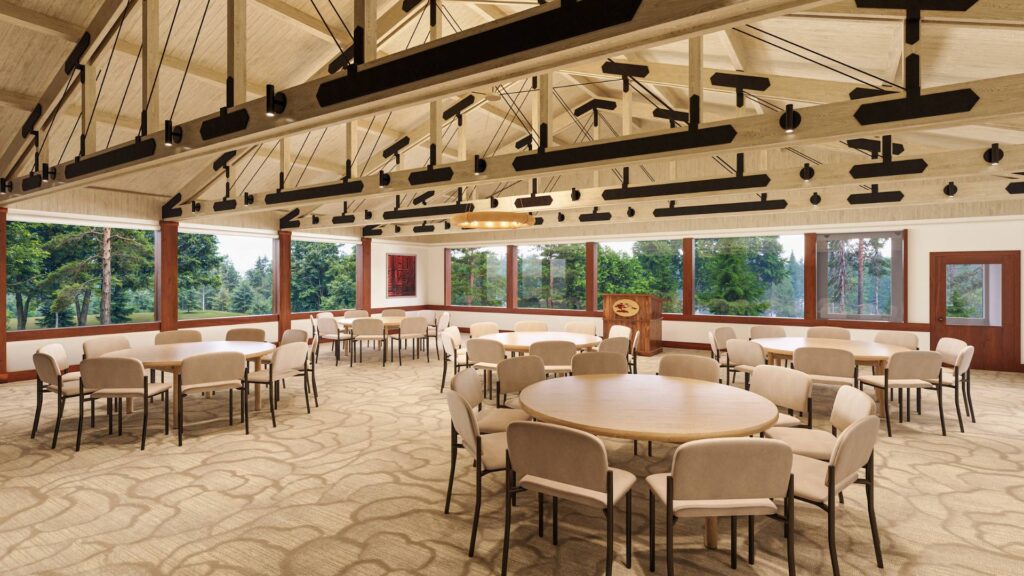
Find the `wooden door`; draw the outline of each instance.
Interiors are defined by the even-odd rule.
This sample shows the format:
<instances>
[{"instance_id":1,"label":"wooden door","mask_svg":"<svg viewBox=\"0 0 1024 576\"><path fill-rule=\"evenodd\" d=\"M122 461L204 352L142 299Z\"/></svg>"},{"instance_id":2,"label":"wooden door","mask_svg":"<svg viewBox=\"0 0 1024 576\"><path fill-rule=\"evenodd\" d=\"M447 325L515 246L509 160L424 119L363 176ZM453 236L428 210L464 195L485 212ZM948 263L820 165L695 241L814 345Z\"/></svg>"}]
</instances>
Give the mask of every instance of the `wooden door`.
<instances>
[{"instance_id":1,"label":"wooden door","mask_svg":"<svg viewBox=\"0 0 1024 576\"><path fill-rule=\"evenodd\" d=\"M941 337L952 337L966 341L976 348L972 367L995 370L1019 370L1021 365L1020 328L1021 283L1019 250L994 252L956 252L930 253L930 276L931 342L933 348Z\"/></svg>"}]
</instances>

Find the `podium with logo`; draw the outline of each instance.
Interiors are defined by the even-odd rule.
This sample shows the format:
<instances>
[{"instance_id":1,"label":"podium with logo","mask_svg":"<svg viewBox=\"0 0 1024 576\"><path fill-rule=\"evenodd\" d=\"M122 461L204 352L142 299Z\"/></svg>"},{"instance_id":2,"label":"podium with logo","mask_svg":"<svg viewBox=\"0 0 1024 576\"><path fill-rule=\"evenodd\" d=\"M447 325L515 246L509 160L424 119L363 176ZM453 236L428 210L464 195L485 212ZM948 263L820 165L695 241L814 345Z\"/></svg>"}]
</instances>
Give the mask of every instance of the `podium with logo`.
<instances>
[{"instance_id":1,"label":"podium with logo","mask_svg":"<svg viewBox=\"0 0 1024 576\"><path fill-rule=\"evenodd\" d=\"M660 353L662 349L662 298L648 294L605 294L603 310L604 337L607 337L611 325L621 325L629 327L632 334L640 333L637 349L639 355L650 356Z\"/></svg>"}]
</instances>

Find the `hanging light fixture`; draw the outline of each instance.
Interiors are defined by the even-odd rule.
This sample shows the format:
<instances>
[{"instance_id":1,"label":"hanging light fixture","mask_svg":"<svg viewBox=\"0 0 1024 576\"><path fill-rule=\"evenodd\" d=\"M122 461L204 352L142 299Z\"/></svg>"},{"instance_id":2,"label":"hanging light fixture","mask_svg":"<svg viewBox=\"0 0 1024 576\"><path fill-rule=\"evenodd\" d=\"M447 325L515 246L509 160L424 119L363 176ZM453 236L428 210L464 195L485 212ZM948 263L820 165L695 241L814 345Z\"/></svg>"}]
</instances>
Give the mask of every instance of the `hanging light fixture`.
<instances>
[{"instance_id":1,"label":"hanging light fixture","mask_svg":"<svg viewBox=\"0 0 1024 576\"><path fill-rule=\"evenodd\" d=\"M534 217L527 213L492 210L488 211L468 212L454 215L450 220L453 225L463 229L515 229L528 227L534 225L535 221Z\"/></svg>"}]
</instances>

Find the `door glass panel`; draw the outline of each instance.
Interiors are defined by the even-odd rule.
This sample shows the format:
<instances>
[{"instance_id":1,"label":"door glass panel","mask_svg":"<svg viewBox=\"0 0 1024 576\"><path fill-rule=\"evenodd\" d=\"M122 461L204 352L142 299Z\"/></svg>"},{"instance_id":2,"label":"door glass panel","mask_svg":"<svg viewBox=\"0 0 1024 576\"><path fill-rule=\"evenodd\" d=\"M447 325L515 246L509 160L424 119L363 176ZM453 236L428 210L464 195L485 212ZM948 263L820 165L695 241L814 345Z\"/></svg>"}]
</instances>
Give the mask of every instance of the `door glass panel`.
<instances>
[{"instance_id":1,"label":"door glass panel","mask_svg":"<svg viewBox=\"0 0 1024 576\"><path fill-rule=\"evenodd\" d=\"M952 264L946 266L946 315L948 324L968 326L1001 326L1002 282L1002 266L998 264Z\"/></svg>"}]
</instances>

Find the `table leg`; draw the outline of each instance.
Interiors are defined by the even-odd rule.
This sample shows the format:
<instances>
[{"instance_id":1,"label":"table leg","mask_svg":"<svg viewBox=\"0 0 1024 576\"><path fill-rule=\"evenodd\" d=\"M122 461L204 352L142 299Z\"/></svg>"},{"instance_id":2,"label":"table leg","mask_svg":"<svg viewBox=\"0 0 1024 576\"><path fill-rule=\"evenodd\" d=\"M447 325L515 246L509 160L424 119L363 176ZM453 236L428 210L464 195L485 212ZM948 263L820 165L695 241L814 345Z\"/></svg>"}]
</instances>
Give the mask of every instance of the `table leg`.
<instances>
[{"instance_id":1,"label":"table leg","mask_svg":"<svg viewBox=\"0 0 1024 576\"><path fill-rule=\"evenodd\" d=\"M253 411L259 411L262 406L262 386L256 384L254 392L254 406ZM263 365L261 361L258 360L256 361L254 371L260 371L263 369Z\"/></svg>"},{"instance_id":2,"label":"table leg","mask_svg":"<svg viewBox=\"0 0 1024 576\"><path fill-rule=\"evenodd\" d=\"M180 394L180 380L178 376L178 371L171 372L172 388L170 391L171 396L169 401L171 402L170 412L172 420L171 424L171 428L176 430L178 426L178 411L182 409L182 407L178 401ZM164 369L164 371L168 371L168 369Z\"/></svg>"},{"instance_id":3,"label":"table leg","mask_svg":"<svg viewBox=\"0 0 1024 576\"><path fill-rule=\"evenodd\" d=\"M718 517L707 517L705 520L705 546L707 549L718 550Z\"/></svg>"}]
</instances>

